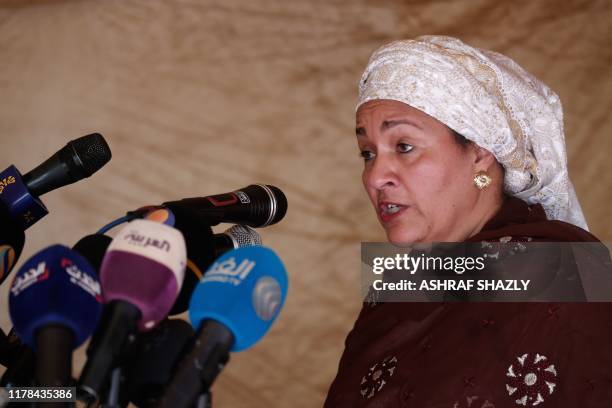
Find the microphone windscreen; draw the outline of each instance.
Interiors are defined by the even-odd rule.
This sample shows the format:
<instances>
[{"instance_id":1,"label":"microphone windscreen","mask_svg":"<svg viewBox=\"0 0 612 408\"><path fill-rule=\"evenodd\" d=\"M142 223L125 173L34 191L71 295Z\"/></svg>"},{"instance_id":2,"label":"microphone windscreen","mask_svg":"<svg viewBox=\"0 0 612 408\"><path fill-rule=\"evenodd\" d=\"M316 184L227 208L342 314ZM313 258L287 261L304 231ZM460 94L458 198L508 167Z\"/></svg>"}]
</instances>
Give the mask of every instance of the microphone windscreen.
<instances>
[{"instance_id":1,"label":"microphone windscreen","mask_svg":"<svg viewBox=\"0 0 612 408\"><path fill-rule=\"evenodd\" d=\"M245 225L234 225L225 231L224 230L223 234L229 237L233 243L234 249L236 248L248 246L262 246L262 241L260 235L252 228Z\"/></svg>"},{"instance_id":2,"label":"microphone windscreen","mask_svg":"<svg viewBox=\"0 0 612 408\"><path fill-rule=\"evenodd\" d=\"M16 332L25 343L34 349L36 348L35 334L38 329L47 325L60 325L70 328L74 335L73 349L83 343L94 331L102 311L102 298L100 285L95 272L84 257L64 245L53 245L41 251L26 261L15 276L10 289L9 300L9 312Z\"/></svg>"},{"instance_id":3,"label":"microphone windscreen","mask_svg":"<svg viewBox=\"0 0 612 408\"><path fill-rule=\"evenodd\" d=\"M105 296L105 302L109 303L114 300L123 300L137 307L142 314L138 324L141 331L149 330L166 317L178 295L184 277L186 262L186 251L185 242L181 233L172 227L149 220L134 220L125 226L112 241L103 259L100 273L100 277Z\"/></svg>"},{"instance_id":4,"label":"microphone windscreen","mask_svg":"<svg viewBox=\"0 0 612 408\"><path fill-rule=\"evenodd\" d=\"M264 336L278 315L285 301L288 285L286 270L278 256L270 249L260 246L254 246L235 249L227 252L213 263L195 289L190 303L189 316L193 327L199 327L203 319L214 319L226 326L234 334L235 341L231 351L241 351L250 347Z\"/></svg>"},{"instance_id":5,"label":"microphone windscreen","mask_svg":"<svg viewBox=\"0 0 612 408\"><path fill-rule=\"evenodd\" d=\"M103 234L91 234L93 235L88 235L82 238L73 246L73 250L85 257L89 262L97 273L99 273L104 256L113 238Z\"/></svg>"},{"instance_id":6,"label":"microphone windscreen","mask_svg":"<svg viewBox=\"0 0 612 408\"><path fill-rule=\"evenodd\" d=\"M128 399L137 406L149 406L162 395L165 385L169 383L181 358L188 350L194 338L195 334L190 324L180 319L167 320L162 322L154 329L140 336L134 348L136 353L131 360L125 367L124 373L126 380L125 387Z\"/></svg>"},{"instance_id":7,"label":"microphone windscreen","mask_svg":"<svg viewBox=\"0 0 612 408\"><path fill-rule=\"evenodd\" d=\"M90 176L104 166L110 160L112 156L110 148L101 134L97 133L93 133L70 141L67 145L73 155L73 160L76 165L80 167L85 174L85 178Z\"/></svg>"}]
</instances>

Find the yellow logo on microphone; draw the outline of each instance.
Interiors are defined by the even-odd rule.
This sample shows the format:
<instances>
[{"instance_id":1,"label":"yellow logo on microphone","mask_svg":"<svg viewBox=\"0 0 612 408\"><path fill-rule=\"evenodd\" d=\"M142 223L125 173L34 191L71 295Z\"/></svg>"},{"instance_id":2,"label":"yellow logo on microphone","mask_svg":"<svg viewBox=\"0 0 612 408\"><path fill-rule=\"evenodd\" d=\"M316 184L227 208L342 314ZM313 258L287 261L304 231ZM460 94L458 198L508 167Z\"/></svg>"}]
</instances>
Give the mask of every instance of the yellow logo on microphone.
<instances>
[{"instance_id":1,"label":"yellow logo on microphone","mask_svg":"<svg viewBox=\"0 0 612 408\"><path fill-rule=\"evenodd\" d=\"M10 176L5 178L0 181L0 194L2 194L4 190L8 185L13 184L16 182L15 178L14 176Z\"/></svg>"}]
</instances>

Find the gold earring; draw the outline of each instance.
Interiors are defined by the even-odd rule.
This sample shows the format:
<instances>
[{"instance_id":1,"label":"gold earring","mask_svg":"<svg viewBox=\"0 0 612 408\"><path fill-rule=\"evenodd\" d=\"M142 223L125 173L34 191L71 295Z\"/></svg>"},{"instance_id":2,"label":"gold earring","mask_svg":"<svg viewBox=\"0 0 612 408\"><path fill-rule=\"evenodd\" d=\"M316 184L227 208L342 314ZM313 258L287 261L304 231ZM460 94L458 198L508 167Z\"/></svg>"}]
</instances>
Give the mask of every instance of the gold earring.
<instances>
[{"instance_id":1,"label":"gold earring","mask_svg":"<svg viewBox=\"0 0 612 408\"><path fill-rule=\"evenodd\" d=\"M490 176L488 175L486 171L478 171L480 172L476 173L473 180L476 187L480 190L482 190L486 188L491 184L492 180Z\"/></svg>"}]
</instances>

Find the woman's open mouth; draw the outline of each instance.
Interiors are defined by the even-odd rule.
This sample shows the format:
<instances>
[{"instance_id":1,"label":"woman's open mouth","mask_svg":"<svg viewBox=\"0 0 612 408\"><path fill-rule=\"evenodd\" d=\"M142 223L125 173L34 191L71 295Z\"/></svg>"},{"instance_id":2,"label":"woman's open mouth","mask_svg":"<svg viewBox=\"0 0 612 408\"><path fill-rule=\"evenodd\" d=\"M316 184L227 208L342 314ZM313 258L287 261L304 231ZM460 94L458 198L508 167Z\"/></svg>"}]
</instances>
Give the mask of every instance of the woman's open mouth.
<instances>
[{"instance_id":1,"label":"woman's open mouth","mask_svg":"<svg viewBox=\"0 0 612 408\"><path fill-rule=\"evenodd\" d=\"M386 222L390 221L396 217L408 207L397 203L385 202L381 202L379 205L379 212L381 220L386 223Z\"/></svg>"}]
</instances>

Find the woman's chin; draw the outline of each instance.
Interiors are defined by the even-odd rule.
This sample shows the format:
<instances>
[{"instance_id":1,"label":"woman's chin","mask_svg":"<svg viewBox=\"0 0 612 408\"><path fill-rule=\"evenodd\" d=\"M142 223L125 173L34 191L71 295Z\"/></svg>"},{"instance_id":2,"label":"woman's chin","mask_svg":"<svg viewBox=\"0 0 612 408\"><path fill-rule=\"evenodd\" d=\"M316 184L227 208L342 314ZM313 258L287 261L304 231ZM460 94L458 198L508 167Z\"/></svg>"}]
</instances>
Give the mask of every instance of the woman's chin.
<instances>
[{"instance_id":1,"label":"woman's chin","mask_svg":"<svg viewBox=\"0 0 612 408\"><path fill-rule=\"evenodd\" d=\"M427 241L431 232L431 226L426 220L420 212L416 211L416 207L411 206L391 222L381 223L386 233L388 241L394 245L399 246L404 246Z\"/></svg>"},{"instance_id":2,"label":"woman's chin","mask_svg":"<svg viewBox=\"0 0 612 408\"><path fill-rule=\"evenodd\" d=\"M391 230L386 230L387 238L390 243L396 246L407 246L418 243L423 242L425 234L419 233L419 231L408 231L404 230L400 231L393 229Z\"/></svg>"}]
</instances>

